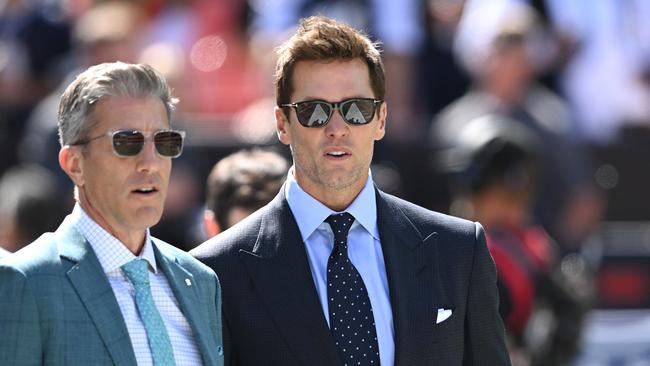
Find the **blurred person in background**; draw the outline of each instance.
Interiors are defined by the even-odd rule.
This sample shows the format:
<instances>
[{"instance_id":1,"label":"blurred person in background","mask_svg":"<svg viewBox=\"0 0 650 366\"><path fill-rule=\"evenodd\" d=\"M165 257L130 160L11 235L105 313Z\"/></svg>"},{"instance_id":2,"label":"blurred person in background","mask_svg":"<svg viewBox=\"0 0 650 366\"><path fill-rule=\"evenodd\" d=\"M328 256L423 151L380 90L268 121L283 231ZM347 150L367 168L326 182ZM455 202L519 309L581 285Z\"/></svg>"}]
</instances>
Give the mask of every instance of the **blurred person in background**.
<instances>
[{"instance_id":1,"label":"blurred person in background","mask_svg":"<svg viewBox=\"0 0 650 366\"><path fill-rule=\"evenodd\" d=\"M570 52L563 72L560 76L561 89L571 104L577 123L577 133L580 139L597 144L613 144L628 136L620 135L628 130L634 135L634 129L648 130L650 123L650 21L650 2L643 0L603 0L595 2L588 0L565 1L561 0L545 0L552 25L556 33L562 35Z\"/></svg>"},{"instance_id":2,"label":"blurred person in background","mask_svg":"<svg viewBox=\"0 0 650 366\"><path fill-rule=\"evenodd\" d=\"M465 0L423 0L425 10L425 24L424 41L418 55L418 76L414 84L418 106L428 121L441 110L466 92L470 84L470 79L465 70L455 56L453 48L454 41L465 5Z\"/></svg>"},{"instance_id":3,"label":"blurred person in background","mask_svg":"<svg viewBox=\"0 0 650 366\"><path fill-rule=\"evenodd\" d=\"M275 196L284 182L288 169L288 162L280 155L272 151L256 149L236 152L220 160L213 168L207 180L206 208L204 214L204 228L208 237L212 237L228 229L232 226L271 201Z\"/></svg>"},{"instance_id":4,"label":"blurred person in background","mask_svg":"<svg viewBox=\"0 0 650 366\"><path fill-rule=\"evenodd\" d=\"M576 355L584 318L590 304L592 292L588 272L575 270L586 267L571 263L582 258L572 255L568 258L562 258L554 243L543 228L532 221L534 199L539 185L538 175L539 141L527 127L507 117L496 115L487 115L470 121L460 129L449 149L437 157L448 176L454 199L450 210L452 214L478 221L485 227L488 246L497 266L499 295L499 310L506 326L509 350L513 365L559 366L568 364Z\"/></svg>"},{"instance_id":5,"label":"blurred person in background","mask_svg":"<svg viewBox=\"0 0 650 366\"><path fill-rule=\"evenodd\" d=\"M54 175L48 170L36 165L19 165L11 168L0 178L0 246L13 253L36 239L45 232L53 231L65 216L65 214L72 205L72 202L64 202L58 190Z\"/></svg>"},{"instance_id":6,"label":"blurred person in background","mask_svg":"<svg viewBox=\"0 0 650 366\"><path fill-rule=\"evenodd\" d=\"M162 75L147 65L116 62L92 66L78 76L66 89L61 98L58 119L61 148L59 154L60 165L75 185L75 207L54 233L47 233L28 246L0 261L0 365L93 365L104 364L137 365L163 365L186 364L223 365L220 286L215 273L184 252L152 236L148 229L161 218L173 159L182 153L184 132L171 129L171 117L176 101Z\"/></svg>"},{"instance_id":7,"label":"blurred person in background","mask_svg":"<svg viewBox=\"0 0 650 366\"><path fill-rule=\"evenodd\" d=\"M414 103L418 115L428 126L438 112L465 93L470 85L469 75L455 56L453 48L454 41L465 5L465 0L421 0L424 11L424 33L423 42L417 55L417 77L412 86L415 90ZM425 165L424 170L420 159L413 159L407 156L394 159L403 179L403 189L407 195L397 194L401 197L417 200L426 207L437 211L446 212L449 206L450 196L444 173L431 164ZM425 131L421 136L420 144L411 147L420 151L410 151L411 156L428 156L431 148ZM411 162L409 167L405 162Z\"/></svg>"},{"instance_id":8,"label":"blurred person in background","mask_svg":"<svg viewBox=\"0 0 650 366\"><path fill-rule=\"evenodd\" d=\"M69 181L60 169L56 158L59 147L56 120L57 112L60 96L73 79L82 71L88 67L99 63L120 61L125 62L135 62L140 44L140 34L146 23L146 15L142 6L135 2L117 1L109 1L96 4L79 14L72 25L72 38L74 49L69 58L67 74L58 87L38 103L30 115L26 125L25 135L19 145L19 154L21 161L40 164L58 174L62 190L69 187Z\"/></svg>"},{"instance_id":9,"label":"blurred person in background","mask_svg":"<svg viewBox=\"0 0 650 366\"><path fill-rule=\"evenodd\" d=\"M535 198L535 217L558 243L563 251L577 251L596 226L603 210L601 198L592 181L590 169L585 152L575 138L575 125L565 103L556 95L536 81L536 77L553 56L551 44L537 20L536 12L526 4L514 1L495 1L489 8L481 1L468 0L466 4L455 41L455 48L458 56L473 78L472 88L463 96L441 111L434 120L431 130L431 140L434 148L444 147L453 140L458 130L473 119L486 114L496 113L508 116L528 128L540 142L540 189Z\"/></svg>"},{"instance_id":10,"label":"blurred person in background","mask_svg":"<svg viewBox=\"0 0 650 366\"><path fill-rule=\"evenodd\" d=\"M0 1L0 157L0 176L7 169L18 162L17 146L25 130L25 123L36 103L54 88L62 76L66 57L72 47L70 20L61 1L23 0Z\"/></svg>"}]
</instances>

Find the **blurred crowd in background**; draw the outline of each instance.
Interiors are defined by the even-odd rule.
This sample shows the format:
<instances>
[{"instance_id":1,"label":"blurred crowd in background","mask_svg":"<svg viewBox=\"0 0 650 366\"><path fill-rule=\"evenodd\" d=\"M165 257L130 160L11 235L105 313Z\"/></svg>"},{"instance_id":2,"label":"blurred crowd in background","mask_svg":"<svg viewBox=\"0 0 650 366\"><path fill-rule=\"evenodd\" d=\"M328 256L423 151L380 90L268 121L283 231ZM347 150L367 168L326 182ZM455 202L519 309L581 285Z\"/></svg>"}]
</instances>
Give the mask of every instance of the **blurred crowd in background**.
<instances>
[{"instance_id":1,"label":"blurred crowd in background","mask_svg":"<svg viewBox=\"0 0 650 366\"><path fill-rule=\"evenodd\" d=\"M650 2L645 0L193 0L106 1L88 0L0 0L0 247L13 252L56 226L73 206L72 184L58 167L57 108L62 89L86 66L109 61L148 63L163 73L181 101L173 123L189 133L183 156L175 161L163 220L152 230L154 235L188 251L219 230L204 229L207 181L214 164L232 152L257 146L289 158L288 148L278 145L273 118L275 50L301 18L318 13L348 22L381 42L386 71L388 112L387 138L377 144L372 176L382 189L423 206L481 222L486 228L490 249L498 267L502 315L507 324L512 358L517 365L612 364L650 364L650 326L637 331L620 357L599 337L600 323L594 325L593 309L644 309L650 306L650 213L647 189L650 175L642 164L650 153Z\"/></svg>"}]
</instances>

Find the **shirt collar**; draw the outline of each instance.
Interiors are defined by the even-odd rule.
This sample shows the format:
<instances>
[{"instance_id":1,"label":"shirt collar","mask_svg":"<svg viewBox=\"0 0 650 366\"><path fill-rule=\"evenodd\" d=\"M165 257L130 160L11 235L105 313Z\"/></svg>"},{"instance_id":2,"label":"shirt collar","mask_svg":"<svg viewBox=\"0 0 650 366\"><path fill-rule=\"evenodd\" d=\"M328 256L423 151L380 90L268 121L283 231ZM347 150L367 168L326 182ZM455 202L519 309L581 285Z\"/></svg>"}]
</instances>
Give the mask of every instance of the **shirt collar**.
<instances>
[{"instance_id":1,"label":"shirt collar","mask_svg":"<svg viewBox=\"0 0 650 366\"><path fill-rule=\"evenodd\" d=\"M303 239L306 241L312 234L325 220L329 216L336 213L311 196L300 187L293 174L294 168L292 167L288 173L285 188L285 197L296 220ZM371 235L379 241L379 236L377 224L377 217L376 200L373 180L370 172L367 181L359 194L355 199L344 211L350 213L361 226Z\"/></svg>"},{"instance_id":2,"label":"shirt collar","mask_svg":"<svg viewBox=\"0 0 650 366\"><path fill-rule=\"evenodd\" d=\"M135 259L143 259L147 261L155 273L157 273L157 268L154 251L149 229L146 230L144 246L139 256L135 256L124 244L104 229L91 218L87 214L77 202L71 214L72 221L78 230L90 244L94 251L105 273L117 270L123 265Z\"/></svg>"}]
</instances>

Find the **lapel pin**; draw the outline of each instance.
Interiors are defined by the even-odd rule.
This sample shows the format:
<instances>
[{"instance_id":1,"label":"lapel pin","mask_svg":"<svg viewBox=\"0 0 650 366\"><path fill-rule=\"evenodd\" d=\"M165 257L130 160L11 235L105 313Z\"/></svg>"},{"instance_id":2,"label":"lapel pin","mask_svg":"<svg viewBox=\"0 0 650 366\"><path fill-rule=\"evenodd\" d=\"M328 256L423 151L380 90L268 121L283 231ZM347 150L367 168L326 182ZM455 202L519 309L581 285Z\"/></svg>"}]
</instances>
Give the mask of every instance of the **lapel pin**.
<instances>
[{"instance_id":1,"label":"lapel pin","mask_svg":"<svg viewBox=\"0 0 650 366\"><path fill-rule=\"evenodd\" d=\"M192 284L190 279L188 277L187 279L186 277L185 282L187 286L191 286Z\"/></svg>"}]
</instances>

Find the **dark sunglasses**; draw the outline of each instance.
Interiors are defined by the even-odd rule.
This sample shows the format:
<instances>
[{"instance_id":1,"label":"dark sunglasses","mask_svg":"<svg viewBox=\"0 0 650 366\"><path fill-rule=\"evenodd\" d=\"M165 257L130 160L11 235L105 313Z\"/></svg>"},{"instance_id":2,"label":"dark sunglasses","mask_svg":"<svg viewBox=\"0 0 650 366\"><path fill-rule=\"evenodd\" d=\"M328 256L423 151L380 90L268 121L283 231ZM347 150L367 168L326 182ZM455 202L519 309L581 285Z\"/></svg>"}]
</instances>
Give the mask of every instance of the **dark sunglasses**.
<instances>
[{"instance_id":1,"label":"dark sunglasses","mask_svg":"<svg viewBox=\"0 0 650 366\"><path fill-rule=\"evenodd\" d=\"M367 98L354 98L345 100L335 103L330 103L326 101L318 100L314 100L285 104L281 104L280 107L288 107L295 108L298 122L305 127L318 127L325 126L330 120L334 110L338 109L345 122L352 125L362 125L370 123L373 119L376 111L377 106L383 102L382 100Z\"/></svg>"},{"instance_id":2,"label":"dark sunglasses","mask_svg":"<svg viewBox=\"0 0 650 366\"><path fill-rule=\"evenodd\" d=\"M160 156L164 157L175 158L181 155L183 148L183 144L186 133L185 131L171 130L160 130L155 132L152 137L146 136L140 131L126 129L128 130L109 131L105 134L77 142L69 145L83 145L100 138L107 136L111 138L113 151L115 155L122 157L129 157L138 155L143 149L145 141L153 139L156 151Z\"/></svg>"}]
</instances>

